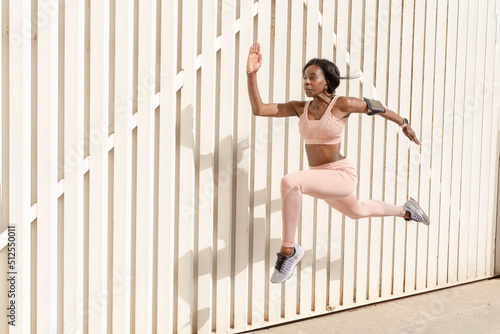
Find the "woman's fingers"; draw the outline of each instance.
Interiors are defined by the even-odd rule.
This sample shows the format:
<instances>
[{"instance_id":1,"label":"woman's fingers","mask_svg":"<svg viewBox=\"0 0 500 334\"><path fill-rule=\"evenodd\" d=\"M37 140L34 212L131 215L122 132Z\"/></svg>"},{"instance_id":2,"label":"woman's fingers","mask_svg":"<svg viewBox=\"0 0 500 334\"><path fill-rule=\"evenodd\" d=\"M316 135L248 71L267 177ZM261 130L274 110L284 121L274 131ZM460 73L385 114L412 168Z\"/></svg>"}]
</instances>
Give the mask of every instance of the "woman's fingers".
<instances>
[{"instance_id":1,"label":"woman's fingers","mask_svg":"<svg viewBox=\"0 0 500 334\"><path fill-rule=\"evenodd\" d=\"M409 136L410 140L414 142L415 144L420 145L421 145L420 141L417 138L414 132L412 132Z\"/></svg>"},{"instance_id":2,"label":"woman's fingers","mask_svg":"<svg viewBox=\"0 0 500 334\"><path fill-rule=\"evenodd\" d=\"M254 41L250 48L250 52L248 53L252 54L256 54L259 55L260 53L260 43L259 45L258 41Z\"/></svg>"},{"instance_id":3,"label":"woman's fingers","mask_svg":"<svg viewBox=\"0 0 500 334\"><path fill-rule=\"evenodd\" d=\"M251 45L250 49L250 53L252 54L257 52L256 51L257 47L255 42Z\"/></svg>"},{"instance_id":4,"label":"woman's fingers","mask_svg":"<svg viewBox=\"0 0 500 334\"><path fill-rule=\"evenodd\" d=\"M408 138L416 144L418 145L422 145L418 139L417 138L415 133L408 125L403 131Z\"/></svg>"}]
</instances>

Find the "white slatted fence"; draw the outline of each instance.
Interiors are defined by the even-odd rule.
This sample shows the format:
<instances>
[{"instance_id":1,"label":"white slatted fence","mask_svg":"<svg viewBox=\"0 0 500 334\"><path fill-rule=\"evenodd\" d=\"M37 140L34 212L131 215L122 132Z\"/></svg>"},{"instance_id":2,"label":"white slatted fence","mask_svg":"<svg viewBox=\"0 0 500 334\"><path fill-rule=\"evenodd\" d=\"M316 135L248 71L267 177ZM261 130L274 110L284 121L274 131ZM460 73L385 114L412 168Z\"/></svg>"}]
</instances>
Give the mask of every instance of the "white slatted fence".
<instances>
[{"instance_id":1,"label":"white slatted fence","mask_svg":"<svg viewBox=\"0 0 500 334\"><path fill-rule=\"evenodd\" d=\"M384 0L351 1L303 0L97 0L21 0L1 2L0 11L1 26L0 139L0 257L2 272L0 306L5 312L0 328L1 333L216 333L239 332L500 275L500 193L500 38L500 3L495 0L434 1ZM372 198L402 205L410 195L419 201L433 221L429 227L391 217L354 220L305 195L296 237L307 253L291 279L281 286L268 283L281 242L280 178L285 174L308 168L297 118L271 119L252 116L246 85L246 58L253 39L260 42L264 62L257 75L263 101L303 100L302 67L311 57L332 59L343 74L361 74L360 78L342 82L336 93L342 95L376 97L402 116L409 118L423 146L412 145L395 124L378 117L352 115L346 127L342 150L358 169L359 182L355 193L361 202Z\"/></svg>"}]
</instances>

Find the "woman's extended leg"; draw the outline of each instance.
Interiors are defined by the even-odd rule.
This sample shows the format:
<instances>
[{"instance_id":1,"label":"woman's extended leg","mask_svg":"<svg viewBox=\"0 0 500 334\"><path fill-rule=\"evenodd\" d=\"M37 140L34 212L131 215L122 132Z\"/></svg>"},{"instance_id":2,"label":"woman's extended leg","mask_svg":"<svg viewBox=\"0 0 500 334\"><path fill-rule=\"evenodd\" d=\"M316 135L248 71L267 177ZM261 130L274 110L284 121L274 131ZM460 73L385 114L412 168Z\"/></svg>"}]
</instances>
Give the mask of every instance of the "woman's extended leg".
<instances>
[{"instance_id":1,"label":"woman's extended leg","mask_svg":"<svg viewBox=\"0 0 500 334\"><path fill-rule=\"evenodd\" d=\"M356 198L353 193L357 183L357 178L355 174L346 172L341 170L322 170L306 170L289 174L282 178L281 185L282 209L283 228L282 235L282 253L288 255L292 252L295 244L295 234L301 206L301 198L303 193L324 200L331 206L340 212L351 218L356 219L367 217L371 217L394 216L408 218L408 212L401 206L396 205L376 200L368 200L360 203Z\"/></svg>"},{"instance_id":2,"label":"woman's extended leg","mask_svg":"<svg viewBox=\"0 0 500 334\"><path fill-rule=\"evenodd\" d=\"M354 194L351 194L343 198L337 199L328 199L324 201L341 213L353 219L358 219L366 217L378 217L389 216L406 217L408 216L407 212L403 207L376 200L369 200L362 202L358 201Z\"/></svg>"}]
</instances>

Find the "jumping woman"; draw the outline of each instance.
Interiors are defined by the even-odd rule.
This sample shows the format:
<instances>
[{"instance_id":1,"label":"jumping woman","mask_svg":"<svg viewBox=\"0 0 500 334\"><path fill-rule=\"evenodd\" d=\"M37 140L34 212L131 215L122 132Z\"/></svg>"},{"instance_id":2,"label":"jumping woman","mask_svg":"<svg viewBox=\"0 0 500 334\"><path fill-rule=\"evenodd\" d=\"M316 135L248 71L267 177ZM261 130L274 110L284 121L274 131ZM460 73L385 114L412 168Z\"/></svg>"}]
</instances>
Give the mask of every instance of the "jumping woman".
<instances>
[{"instance_id":1,"label":"jumping woman","mask_svg":"<svg viewBox=\"0 0 500 334\"><path fill-rule=\"evenodd\" d=\"M410 198L402 207L377 200L359 202L353 193L357 184L357 175L356 170L349 160L340 154L341 141L345 123L351 113L377 114L399 125L406 136L417 145L421 145L407 119L384 107L379 101L340 96L334 93L342 78L336 65L330 61L323 59L312 59L303 67L304 90L306 96L313 99L308 101L290 101L283 104L271 103L262 103L257 84L256 74L261 66L262 56L259 43L255 41L250 49L247 64L247 82L249 96L253 113L257 116L280 117L299 116L299 133L304 139L309 169L290 173L283 177L281 181L282 221L282 243L274 271L270 279L271 283L283 283L293 274L294 269L304 255L304 250L295 243L295 236L301 205L302 193L322 200L343 214L353 219L372 217L394 216L423 223L429 225L429 219L416 201Z\"/></svg>"}]
</instances>

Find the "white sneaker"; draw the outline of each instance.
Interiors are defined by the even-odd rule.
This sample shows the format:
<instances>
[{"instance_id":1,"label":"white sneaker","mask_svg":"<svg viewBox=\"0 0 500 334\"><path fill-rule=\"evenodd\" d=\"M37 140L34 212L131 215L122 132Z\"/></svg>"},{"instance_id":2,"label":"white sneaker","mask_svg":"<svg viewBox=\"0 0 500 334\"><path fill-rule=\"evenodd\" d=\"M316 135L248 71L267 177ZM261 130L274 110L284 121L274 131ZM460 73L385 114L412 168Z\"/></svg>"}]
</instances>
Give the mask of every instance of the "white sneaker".
<instances>
[{"instance_id":1,"label":"white sneaker","mask_svg":"<svg viewBox=\"0 0 500 334\"><path fill-rule=\"evenodd\" d=\"M410 199L404 204L404 208L405 210L410 212L411 216L410 218L406 218L404 219L408 221L413 220L419 222L421 222L429 226L430 222L430 221L428 217L419 205L414 199L410 197Z\"/></svg>"},{"instance_id":2,"label":"white sneaker","mask_svg":"<svg viewBox=\"0 0 500 334\"><path fill-rule=\"evenodd\" d=\"M289 258L284 255L279 253L277 254L278 258L276 262L274 271L270 279L271 283L282 283L291 277L296 266L300 261L304 255L304 251L300 246L296 244L294 249L294 253Z\"/></svg>"}]
</instances>

